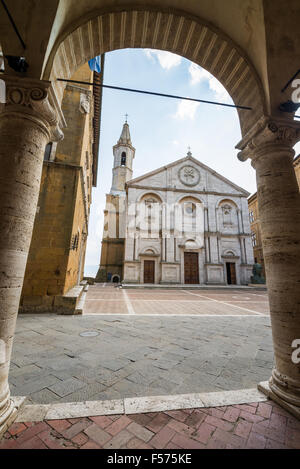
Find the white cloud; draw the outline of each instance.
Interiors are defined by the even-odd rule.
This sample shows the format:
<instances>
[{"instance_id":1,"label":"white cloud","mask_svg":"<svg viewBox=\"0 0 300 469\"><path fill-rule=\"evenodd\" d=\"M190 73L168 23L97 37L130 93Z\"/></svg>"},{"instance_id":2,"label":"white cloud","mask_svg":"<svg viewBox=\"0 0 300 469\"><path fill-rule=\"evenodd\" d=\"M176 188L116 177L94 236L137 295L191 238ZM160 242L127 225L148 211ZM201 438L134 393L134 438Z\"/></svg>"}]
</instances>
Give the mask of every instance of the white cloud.
<instances>
[{"instance_id":1,"label":"white cloud","mask_svg":"<svg viewBox=\"0 0 300 469\"><path fill-rule=\"evenodd\" d=\"M194 63L191 63L189 67L189 72L191 77L190 82L191 85L195 85L199 83L203 80L210 80L208 79L212 76L207 71Z\"/></svg>"},{"instance_id":2,"label":"white cloud","mask_svg":"<svg viewBox=\"0 0 300 469\"><path fill-rule=\"evenodd\" d=\"M208 83L209 87L214 93L216 99L223 102L230 102L231 100L230 96L222 84L212 75L207 71L194 63L191 63L189 67L190 79L190 84L195 85L203 81L205 81Z\"/></svg>"},{"instance_id":3,"label":"white cloud","mask_svg":"<svg viewBox=\"0 0 300 469\"><path fill-rule=\"evenodd\" d=\"M189 118L189 119L193 120L195 116L196 111L199 105L199 103L192 101L181 100L178 104L177 110L174 116L173 117L184 120Z\"/></svg>"},{"instance_id":4,"label":"white cloud","mask_svg":"<svg viewBox=\"0 0 300 469\"><path fill-rule=\"evenodd\" d=\"M168 70L176 66L180 65L181 61L182 61L182 57L176 54L170 52L157 50L145 49L144 51L146 55L148 58L153 60L157 59L162 68Z\"/></svg>"}]
</instances>

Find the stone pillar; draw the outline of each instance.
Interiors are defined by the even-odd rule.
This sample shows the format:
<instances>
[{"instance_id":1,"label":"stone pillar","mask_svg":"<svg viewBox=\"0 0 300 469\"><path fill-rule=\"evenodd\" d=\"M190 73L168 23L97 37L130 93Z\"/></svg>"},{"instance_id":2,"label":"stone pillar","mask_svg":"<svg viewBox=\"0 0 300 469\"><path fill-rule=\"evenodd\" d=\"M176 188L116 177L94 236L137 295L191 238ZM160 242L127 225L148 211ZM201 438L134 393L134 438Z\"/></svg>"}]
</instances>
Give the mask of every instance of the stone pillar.
<instances>
[{"instance_id":1,"label":"stone pillar","mask_svg":"<svg viewBox=\"0 0 300 469\"><path fill-rule=\"evenodd\" d=\"M63 136L57 124L57 113L48 100L54 100L50 82L1 75L1 79L5 81L6 87L6 103L0 114L0 271L0 344L1 348L0 361L0 434L7 422L11 420L14 413L14 405L10 398L8 378L12 345L21 292L28 253L30 245L40 186L43 159L46 143L57 140Z\"/></svg>"},{"instance_id":2,"label":"stone pillar","mask_svg":"<svg viewBox=\"0 0 300 469\"><path fill-rule=\"evenodd\" d=\"M258 123L247 142L241 142L238 146L242 151L239 155L239 159L244 160L249 157L252 159L252 166L256 169L258 202L269 299L275 359L275 365L269 383L270 395L285 407L294 407L293 412L300 415L300 363L296 363L292 356L295 349L293 343L296 339L300 340L300 195L293 165L294 152L292 148L300 137L300 125L293 121L289 123L264 119Z\"/></svg>"}]
</instances>

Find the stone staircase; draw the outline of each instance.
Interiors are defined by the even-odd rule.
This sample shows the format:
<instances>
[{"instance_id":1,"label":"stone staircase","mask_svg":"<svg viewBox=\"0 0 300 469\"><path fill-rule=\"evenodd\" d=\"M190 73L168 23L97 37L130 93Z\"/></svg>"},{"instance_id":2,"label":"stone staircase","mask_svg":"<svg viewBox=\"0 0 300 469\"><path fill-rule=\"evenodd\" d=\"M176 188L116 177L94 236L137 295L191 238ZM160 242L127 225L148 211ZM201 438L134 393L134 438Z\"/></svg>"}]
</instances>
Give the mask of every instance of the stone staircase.
<instances>
[{"instance_id":1,"label":"stone staircase","mask_svg":"<svg viewBox=\"0 0 300 469\"><path fill-rule=\"evenodd\" d=\"M87 291L89 287L87 280L83 280L80 284L75 286L71 289L64 295L56 297L54 303L54 309L57 314L66 315L78 315L83 313L83 308Z\"/></svg>"}]
</instances>

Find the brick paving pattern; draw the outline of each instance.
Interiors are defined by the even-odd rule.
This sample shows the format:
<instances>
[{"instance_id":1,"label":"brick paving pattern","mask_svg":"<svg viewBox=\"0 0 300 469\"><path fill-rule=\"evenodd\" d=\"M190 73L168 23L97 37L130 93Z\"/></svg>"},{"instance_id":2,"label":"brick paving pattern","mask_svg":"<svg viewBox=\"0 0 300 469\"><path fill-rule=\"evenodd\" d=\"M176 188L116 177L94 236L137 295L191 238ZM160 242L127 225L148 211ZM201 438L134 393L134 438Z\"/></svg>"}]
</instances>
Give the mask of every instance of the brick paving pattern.
<instances>
[{"instance_id":1,"label":"brick paving pattern","mask_svg":"<svg viewBox=\"0 0 300 469\"><path fill-rule=\"evenodd\" d=\"M183 315L187 314L206 315L222 314L227 315L249 315L258 313L268 315L269 313L269 306L267 292L263 291L247 290L235 290L231 288L227 290L187 290L179 288L175 290L161 289L128 289L124 290L110 286L112 285L97 284L90 287L87 294L84 307L84 314L128 314L128 308L126 302L126 295L129 300L135 314L141 315L146 314L164 314L169 315L174 314Z\"/></svg>"},{"instance_id":2,"label":"brick paving pattern","mask_svg":"<svg viewBox=\"0 0 300 469\"><path fill-rule=\"evenodd\" d=\"M28 403L77 402L88 400L107 400L128 397L235 390L256 387L257 383L269 379L273 365L273 353L270 320L263 312L267 305L265 292L234 290L189 290L125 290L136 314L123 314L117 305L121 297L126 309L124 291L110 286L104 288L98 285L89 289L87 299L102 295L101 306L111 313L76 316L58 316L53 314L18 315L9 379L12 395L28 395ZM84 337L79 334L88 331L98 332L96 337ZM138 314L140 304L144 311L151 312L152 316ZM170 316L169 312L177 310L179 316ZM248 312L259 310L260 314ZM189 315L197 310L199 314Z\"/></svg>"},{"instance_id":3,"label":"brick paving pattern","mask_svg":"<svg viewBox=\"0 0 300 469\"><path fill-rule=\"evenodd\" d=\"M300 422L272 401L268 401L264 403L255 403L214 408L196 409L116 416L103 416L58 420L51 420L35 423L30 422L13 424L0 442L0 449L123 449L265 449L300 449Z\"/></svg>"}]
</instances>

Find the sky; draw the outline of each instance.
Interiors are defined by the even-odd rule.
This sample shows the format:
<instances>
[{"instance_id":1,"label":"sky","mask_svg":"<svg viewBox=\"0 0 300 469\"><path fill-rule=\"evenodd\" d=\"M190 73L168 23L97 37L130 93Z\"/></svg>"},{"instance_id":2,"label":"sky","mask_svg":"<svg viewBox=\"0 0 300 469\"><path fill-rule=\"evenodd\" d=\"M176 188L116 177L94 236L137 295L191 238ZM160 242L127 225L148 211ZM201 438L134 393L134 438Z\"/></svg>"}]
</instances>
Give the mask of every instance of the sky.
<instances>
[{"instance_id":1,"label":"sky","mask_svg":"<svg viewBox=\"0 0 300 469\"><path fill-rule=\"evenodd\" d=\"M249 160L243 163L237 159L235 145L240 141L241 137L238 115L235 109L200 103L113 90L103 89L103 97L100 138L98 176L97 187L93 189L85 267L85 276L95 276L99 267L103 226L103 211L105 207L105 196L110 190L112 179L113 153L111 148L118 142L127 113L132 143L136 150L132 173L134 178L184 157L190 146L193 157L197 159L252 194L256 191L255 172ZM222 85L204 69L182 57L168 52L145 49L126 49L107 53L105 57L104 84L138 89L233 104L232 100Z\"/></svg>"}]
</instances>

